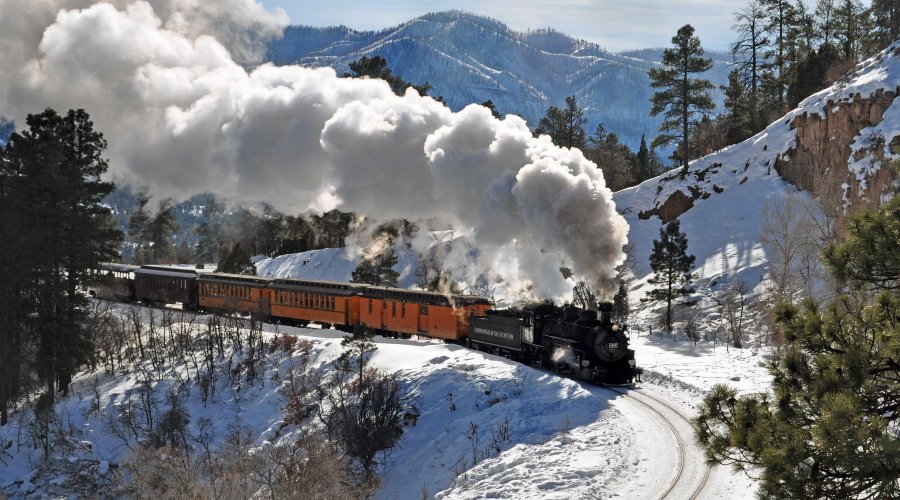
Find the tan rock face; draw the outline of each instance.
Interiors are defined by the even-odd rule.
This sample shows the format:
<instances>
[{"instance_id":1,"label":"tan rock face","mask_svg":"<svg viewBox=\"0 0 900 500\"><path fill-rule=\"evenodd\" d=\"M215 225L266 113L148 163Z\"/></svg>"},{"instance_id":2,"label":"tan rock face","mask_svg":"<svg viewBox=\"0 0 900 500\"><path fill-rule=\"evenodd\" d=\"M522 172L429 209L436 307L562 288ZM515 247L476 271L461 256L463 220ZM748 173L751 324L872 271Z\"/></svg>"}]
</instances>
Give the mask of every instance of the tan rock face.
<instances>
[{"instance_id":1,"label":"tan rock face","mask_svg":"<svg viewBox=\"0 0 900 500\"><path fill-rule=\"evenodd\" d=\"M694 199L688 196L683 192L679 190L668 196L668 198L659 206L646 211L641 211L638 215L639 218L645 220L655 215L659 217L661 221L665 224L673 220L686 211L693 207Z\"/></svg>"},{"instance_id":2,"label":"tan rock face","mask_svg":"<svg viewBox=\"0 0 900 500\"><path fill-rule=\"evenodd\" d=\"M884 165L873 175L865 179L865 189L861 189L860 182L854 173L848 170L848 159L852 156L851 145L862 129L880 123L885 112L900 92L900 86L894 91L879 90L873 95L864 99L857 95L849 102L834 103L829 101L825 106L826 116L804 114L795 118L790 125L797 131L795 147L776 160L775 167L781 177L820 198L826 206L843 208L845 189L847 185L847 211L854 211L861 208L873 208L879 205L883 194L893 190L893 173L890 167ZM858 152L856 160L870 153L873 161L884 161L884 144L870 144L865 151ZM894 137L891 144L900 143L900 137Z\"/></svg>"}]
</instances>

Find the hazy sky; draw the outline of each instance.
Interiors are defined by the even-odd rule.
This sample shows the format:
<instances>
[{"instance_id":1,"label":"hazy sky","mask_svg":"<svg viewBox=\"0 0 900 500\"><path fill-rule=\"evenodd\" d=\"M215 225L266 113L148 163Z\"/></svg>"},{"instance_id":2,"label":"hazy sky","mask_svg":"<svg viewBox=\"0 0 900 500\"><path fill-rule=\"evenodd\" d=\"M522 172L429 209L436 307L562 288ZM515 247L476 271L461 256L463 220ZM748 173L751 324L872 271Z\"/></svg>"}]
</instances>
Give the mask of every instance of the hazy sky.
<instances>
[{"instance_id":1,"label":"hazy sky","mask_svg":"<svg viewBox=\"0 0 900 500\"><path fill-rule=\"evenodd\" d=\"M705 48L709 49L726 50L732 36L733 13L745 5L745 1L733 0L566 0L550 1L528 0L438 0L428 1L368 0L261 0L268 9L280 7L288 14L292 23L316 26L345 25L358 30L369 30L390 27L428 12L457 9L496 18L517 30L551 27L573 36L593 41L610 50L668 46L671 38L680 26L690 23L694 26Z\"/></svg>"}]
</instances>

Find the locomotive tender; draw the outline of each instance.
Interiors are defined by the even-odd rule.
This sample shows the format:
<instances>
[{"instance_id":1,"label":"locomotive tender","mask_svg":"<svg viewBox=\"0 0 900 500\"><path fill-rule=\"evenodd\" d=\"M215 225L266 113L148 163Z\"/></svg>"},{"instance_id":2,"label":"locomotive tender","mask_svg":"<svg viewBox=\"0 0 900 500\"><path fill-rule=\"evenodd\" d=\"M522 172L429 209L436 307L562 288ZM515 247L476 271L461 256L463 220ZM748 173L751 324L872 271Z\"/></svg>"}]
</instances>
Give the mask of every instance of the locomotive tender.
<instances>
[{"instance_id":1,"label":"locomotive tender","mask_svg":"<svg viewBox=\"0 0 900 500\"><path fill-rule=\"evenodd\" d=\"M486 298L471 295L449 294L319 280L270 278L222 273L198 272L192 269L162 266L131 266L110 263L101 265L96 272L107 277L92 293L116 300L135 300L150 304L180 304L187 310L216 310L242 313L266 320L305 326L311 322L349 332L358 326L368 327L383 335L418 335L442 339L532 364L536 363L560 371L570 372L585 380L598 383L629 383L642 372L635 366L634 351L629 349L624 327L610 321L611 304L600 304L600 313L571 306L559 307L547 302L530 304L520 309L494 310ZM111 284L116 293L109 293Z\"/></svg>"}]
</instances>

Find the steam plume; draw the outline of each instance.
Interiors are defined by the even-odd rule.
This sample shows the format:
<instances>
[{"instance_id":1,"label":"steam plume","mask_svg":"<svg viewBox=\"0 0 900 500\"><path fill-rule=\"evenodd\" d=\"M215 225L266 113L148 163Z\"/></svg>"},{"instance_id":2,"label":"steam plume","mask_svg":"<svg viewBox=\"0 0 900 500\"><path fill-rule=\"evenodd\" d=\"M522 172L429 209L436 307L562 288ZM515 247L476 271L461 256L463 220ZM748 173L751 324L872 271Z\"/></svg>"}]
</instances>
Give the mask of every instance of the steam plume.
<instances>
[{"instance_id":1,"label":"steam plume","mask_svg":"<svg viewBox=\"0 0 900 500\"><path fill-rule=\"evenodd\" d=\"M579 276L603 284L622 260L628 225L616 212L601 172L578 151L554 146L547 137L533 138L524 121L514 115L496 120L485 107L472 105L455 114L441 103L412 91L397 97L382 81L338 78L333 70L258 64L266 39L279 34L287 19L283 13L270 14L253 0L170 0L93 2L86 0L0 1L0 49L7 63L0 75L0 112L19 120L44 108L85 108L108 139L112 180L140 185L158 197L182 198L205 190L236 201L266 201L283 212L322 211L338 207L383 218L442 219L470 240L477 251L449 250L444 267L463 279L487 273L539 297L558 297L572 290L558 270L562 260Z\"/></svg>"}]
</instances>

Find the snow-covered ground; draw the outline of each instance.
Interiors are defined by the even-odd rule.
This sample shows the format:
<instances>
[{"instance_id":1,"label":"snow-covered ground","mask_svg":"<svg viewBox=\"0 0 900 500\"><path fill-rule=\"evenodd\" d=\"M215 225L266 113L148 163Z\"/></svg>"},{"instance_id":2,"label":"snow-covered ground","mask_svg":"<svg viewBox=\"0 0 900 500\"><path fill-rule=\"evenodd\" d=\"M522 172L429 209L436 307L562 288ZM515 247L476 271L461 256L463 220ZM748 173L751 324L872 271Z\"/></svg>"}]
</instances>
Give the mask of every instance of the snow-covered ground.
<instances>
[{"instance_id":1,"label":"snow-covered ground","mask_svg":"<svg viewBox=\"0 0 900 500\"><path fill-rule=\"evenodd\" d=\"M420 498L423 491L438 498L655 498L667 485L678 458L667 430L648 412L616 394L494 356L428 340L401 340L376 337L378 349L373 358L374 365L397 374L415 399L421 414L416 424L405 427L401 443L382 468L383 485L378 498ZM140 390L142 382L141 368L153 371L148 361L111 377L102 370L80 374L73 382L71 395L60 402L57 411L70 430L73 447L53 453L50 466L42 465L40 451L25 437L30 411L16 412L12 424L0 429L0 442L4 443L0 489L15 498L31 495L57 496L69 492L77 472L64 464L76 464L81 471L102 476L112 474L128 451L123 442L109 434L104 424L110 414L121 411L122 400ZM154 371L152 390L162 409L166 391L183 383L187 392L186 405L190 418L189 433L198 433L197 423L204 417L213 422L214 447L220 444L229 427L239 422L251 428L255 446L288 439L297 428L285 423L285 386L289 370L300 366L301 353L274 351L262 360L263 374L254 382L229 382L220 377L213 396L205 402L188 358ZM696 401L699 389L684 381L673 383L661 368L685 357L682 352L660 348L652 357L639 340L640 360L651 370L643 387L676 402ZM289 333L315 342L308 366L327 374L342 350L340 331L264 326L266 339ZM706 490L711 498L724 498L714 492L730 491L728 498L747 498L747 487L730 489L743 480L718 470ZM730 376L720 368L735 361L720 350L696 357L696 373L721 373L724 381ZM498 444L499 451L489 449L490 438L505 426L509 436ZM242 356L235 352L235 359L222 358L219 366L239 366ZM475 435L467 434L474 424L477 428ZM472 445L478 450L473 465Z\"/></svg>"}]
</instances>

